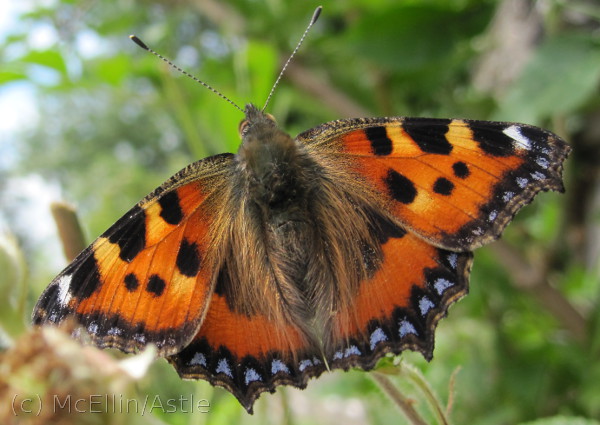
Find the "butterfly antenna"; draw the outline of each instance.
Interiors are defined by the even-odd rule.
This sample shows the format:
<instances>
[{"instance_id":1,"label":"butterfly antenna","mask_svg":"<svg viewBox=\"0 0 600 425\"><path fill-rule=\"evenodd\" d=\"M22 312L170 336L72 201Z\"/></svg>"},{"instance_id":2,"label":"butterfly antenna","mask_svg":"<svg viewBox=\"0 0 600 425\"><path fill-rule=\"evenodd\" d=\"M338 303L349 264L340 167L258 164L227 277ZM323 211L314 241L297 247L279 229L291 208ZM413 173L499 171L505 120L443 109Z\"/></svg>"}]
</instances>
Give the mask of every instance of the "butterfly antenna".
<instances>
[{"instance_id":1,"label":"butterfly antenna","mask_svg":"<svg viewBox=\"0 0 600 425\"><path fill-rule=\"evenodd\" d=\"M179 67L169 60L150 48L140 39L134 35L129 35L130 39L134 42L140 47L156 56L181 73L199 83L232 105L243 113L245 111L227 97L206 83L200 80Z\"/></svg>"},{"instance_id":2,"label":"butterfly antenna","mask_svg":"<svg viewBox=\"0 0 600 425\"><path fill-rule=\"evenodd\" d=\"M266 108L273 94L289 64L299 49L312 26L315 24L322 10L322 6L318 6L314 12L311 20L293 51L283 66L270 92L262 109L263 113Z\"/></svg>"}]
</instances>

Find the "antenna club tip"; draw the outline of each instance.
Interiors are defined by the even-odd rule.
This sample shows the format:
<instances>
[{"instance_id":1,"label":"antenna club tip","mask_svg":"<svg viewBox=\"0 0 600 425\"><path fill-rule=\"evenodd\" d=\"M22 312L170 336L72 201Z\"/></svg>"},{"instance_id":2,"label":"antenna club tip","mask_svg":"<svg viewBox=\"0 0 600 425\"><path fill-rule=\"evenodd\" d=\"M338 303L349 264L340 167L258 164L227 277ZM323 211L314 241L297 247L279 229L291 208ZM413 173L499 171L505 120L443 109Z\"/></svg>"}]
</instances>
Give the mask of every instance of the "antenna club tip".
<instances>
[{"instance_id":1,"label":"antenna club tip","mask_svg":"<svg viewBox=\"0 0 600 425\"><path fill-rule=\"evenodd\" d=\"M131 35L128 37L140 47L148 51L149 49L147 45L136 36L135 35Z\"/></svg>"},{"instance_id":2,"label":"antenna club tip","mask_svg":"<svg viewBox=\"0 0 600 425\"><path fill-rule=\"evenodd\" d=\"M320 15L323 8L322 6L318 6L315 10L313 14L313 16L311 21L311 25L312 25L316 22Z\"/></svg>"}]
</instances>

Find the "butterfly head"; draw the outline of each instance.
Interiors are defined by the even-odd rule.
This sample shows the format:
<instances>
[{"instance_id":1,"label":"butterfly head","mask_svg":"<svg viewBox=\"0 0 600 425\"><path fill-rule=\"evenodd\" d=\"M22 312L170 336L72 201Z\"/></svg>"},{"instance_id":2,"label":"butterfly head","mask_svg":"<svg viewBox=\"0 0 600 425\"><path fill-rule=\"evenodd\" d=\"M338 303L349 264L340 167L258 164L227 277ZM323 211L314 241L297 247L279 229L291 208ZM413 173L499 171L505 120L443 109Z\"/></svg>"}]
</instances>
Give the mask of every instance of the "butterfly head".
<instances>
[{"instance_id":1,"label":"butterfly head","mask_svg":"<svg viewBox=\"0 0 600 425\"><path fill-rule=\"evenodd\" d=\"M239 131L240 137L244 140L245 135L249 132L251 128L264 126L271 127L277 127L276 121L272 114L265 113L252 104L247 104L244 111L246 117L239 123Z\"/></svg>"},{"instance_id":2,"label":"butterfly head","mask_svg":"<svg viewBox=\"0 0 600 425\"><path fill-rule=\"evenodd\" d=\"M292 153L295 149L295 145L291 137L279 128L274 117L270 114L264 112L252 104L248 104L245 109L245 119L241 121L239 128L239 132L242 142L239 151L240 158L251 165L256 161L263 162L269 162L277 157L286 156L286 153Z\"/></svg>"}]
</instances>

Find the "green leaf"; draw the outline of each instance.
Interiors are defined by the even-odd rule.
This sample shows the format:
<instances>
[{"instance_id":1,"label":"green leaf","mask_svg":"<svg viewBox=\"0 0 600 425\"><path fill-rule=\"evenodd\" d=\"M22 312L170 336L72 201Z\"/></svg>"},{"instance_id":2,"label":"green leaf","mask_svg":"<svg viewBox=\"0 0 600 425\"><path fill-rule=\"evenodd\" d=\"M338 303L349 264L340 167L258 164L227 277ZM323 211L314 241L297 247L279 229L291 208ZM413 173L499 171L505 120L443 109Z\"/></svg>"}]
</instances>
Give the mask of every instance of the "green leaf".
<instances>
[{"instance_id":1,"label":"green leaf","mask_svg":"<svg viewBox=\"0 0 600 425\"><path fill-rule=\"evenodd\" d=\"M131 61L128 55L119 55L114 57L103 59L97 64L97 69L96 69L98 77L103 81L113 85L120 85L123 81L131 72Z\"/></svg>"},{"instance_id":2,"label":"green leaf","mask_svg":"<svg viewBox=\"0 0 600 425\"><path fill-rule=\"evenodd\" d=\"M6 71L0 71L0 84L2 84L20 80L23 80L27 78L25 74L20 72Z\"/></svg>"},{"instance_id":3,"label":"green leaf","mask_svg":"<svg viewBox=\"0 0 600 425\"><path fill-rule=\"evenodd\" d=\"M31 63L47 67L59 71L63 75L65 75L67 71L66 65L62 56L60 52L55 50L40 50L34 51L32 50L24 56L20 58L21 61L27 63Z\"/></svg>"},{"instance_id":4,"label":"green leaf","mask_svg":"<svg viewBox=\"0 0 600 425\"><path fill-rule=\"evenodd\" d=\"M8 338L13 338L21 334L25 327L24 315L25 317L25 303L28 287L26 283L27 270L24 255L19 246L15 237L9 234L0 234L0 282L0 305L2 305L2 309L0 309L0 340ZM6 341L2 341L0 345L5 345Z\"/></svg>"},{"instance_id":5,"label":"green leaf","mask_svg":"<svg viewBox=\"0 0 600 425\"><path fill-rule=\"evenodd\" d=\"M248 42L247 57L247 71L250 76L250 92L252 96L251 102L255 103L258 107L262 107L263 103L266 99L276 78L278 57L275 49L268 44L256 42Z\"/></svg>"},{"instance_id":6,"label":"green leaf","mask_svg":"<svg viewBox=\"0 0 600 425\"><path fill-rule=\"evenodd\" d=\"M600 44L598 40L594 40L587 34L567 34L553 37L546 40L536 52L518 80L511 89L505 98L500 102L498 111L492 119L513 120L527 122L536 122L543 118L547 118L559 113L567 113L578 108L591 98L598 96L597 85L600 78Z\"/></svg>"},{"instance_id":7,"label":"green leaf","mask_svg":"<svg viewBox=\"0 0 600 425\"><path fill-rule=\"evenodd\" d=\"M402 5L379 10L361 18L360 23L350 31L347 41L348 47L363 59L372 61L393 71L412 71L442 62L455 52L455 46L483 30L488 21L488 9L480 6L471 8L466 11L456 10L452 5L432 4L415 4L411 5Z\"/></svg>"}]
</instances>

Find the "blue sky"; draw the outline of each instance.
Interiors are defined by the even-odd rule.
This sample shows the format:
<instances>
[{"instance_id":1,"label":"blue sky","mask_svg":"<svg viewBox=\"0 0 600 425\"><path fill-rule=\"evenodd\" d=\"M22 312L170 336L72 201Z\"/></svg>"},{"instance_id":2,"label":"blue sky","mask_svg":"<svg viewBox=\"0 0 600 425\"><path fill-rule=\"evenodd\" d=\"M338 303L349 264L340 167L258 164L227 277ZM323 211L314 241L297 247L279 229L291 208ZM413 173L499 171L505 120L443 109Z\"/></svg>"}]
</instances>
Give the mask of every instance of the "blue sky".
<instances>
[{"instance_id":1,"label":"blue sky","mask_svg":"<svg viewBox=\"0 0 600 425\"><path fill-rule=\"evenodd\" d=\"M2 118L0 121L0 167L6 165L1 162L7 160L7 155L10 160L11 154L7 145L11 140L13 134L20 129L35 120L31 115L36 113L33 90L27 82L17 82L15 83L5 84L0 86L0 115ZM18 17L21 12L27 9L27 6L31 4L30 1L4 1L0 3L0 43L6 39L7 35L15 31L19 23ZM35 38L35 31L31 36ZM10 55L11 51L6 53Z\"/></svg>"},{"instance_id":2,"label":"blue sky","mask_svg":"<svg viewBox=\"0 0 600 425\"><path fill-rule=\"evenodd\" d=\"M60 188L44 180L41 176L32 173L22 177L10 178L4 184L4 198L13 208L18 205L19 215L18 222L8 224L4 211L0 210L0 238L3 233L12 233L17 230L27 231L36 247L43 247L43 251L50 252L58 248L56 233L49 209L50 202L60 200L61 196ZM28 129L37 126L38 120L35 86L26 80L0 84L0 148L0 171L14 164L18 154L19 135ZM19 16L33 7L42 4L48 5L54 1L9 0L0 2L0 43L3 43L7 36L24 30L20 27ZM57 40L56 35L50 26L40 25L26 29L28 46L41 49L51 47ZM7 49L5 53L9 60L18 57L22 52ZM43 72L36 75L36 81L45 79ZM60 256L49 255L44 257L60 260ZM60 265L50 265L58 270Z\"/></svg>"}]
</instances>

